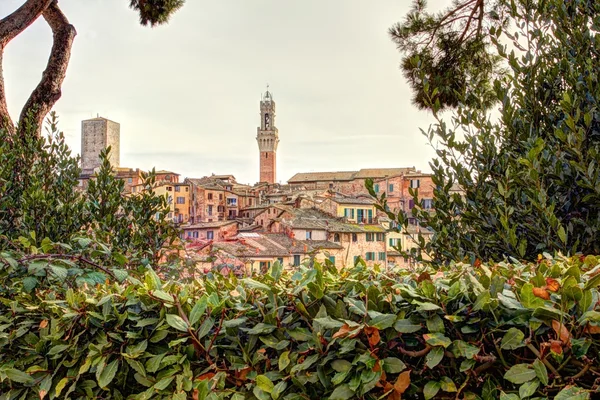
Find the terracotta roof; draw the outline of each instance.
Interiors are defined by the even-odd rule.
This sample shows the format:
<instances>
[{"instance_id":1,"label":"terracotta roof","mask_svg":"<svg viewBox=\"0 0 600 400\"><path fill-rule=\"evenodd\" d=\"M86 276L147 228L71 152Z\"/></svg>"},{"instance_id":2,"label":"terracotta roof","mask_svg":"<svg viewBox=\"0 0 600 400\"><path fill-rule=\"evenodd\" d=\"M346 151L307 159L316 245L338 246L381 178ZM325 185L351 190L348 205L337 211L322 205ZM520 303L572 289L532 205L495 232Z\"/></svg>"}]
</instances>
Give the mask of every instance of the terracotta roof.
<instances>
[{"instance_id":1,"label":"terracotta roof","mask_svg":"<svg viewBox=\"0 0 600 400\"><path fill-rule=\"evenodd\" d=\"M191 225L184 225L183 224L182 229L186 230L193 229L217 228L233 224L237 224L237 222L233 220L227 220L229 221L224 221L204 222L198 223Z\"/></svg>"},{"instance_id":2,"label":"terracotta roof","mask_svg":"<svg viewBox=\"0 0 600 400\"><path fill-rule=\"evenodd\" d=\"M359 179L374 178L372 179L380 178L389 177L415 172L415 167L406 167L404 168L386 168L366 169L362 169L355 174L354 179Z\"/></svg>"},{"instance_id":3,"label":"terracotta roof","mask_svg":"<svg viewBox=\"0 0 600 400\"><path fill-rule=\"evenodd\" d=\"M320 172L298 173L288 180L288 183L317 182L315 181L349 181L353 179L357 171L342 171L338 172Z\"/></svg>"},{"instance_id":4,"label":"terracotta roof","mask_svg":"<svg viewBox=\"0 0 600 400\"><path fill-rule=\"evenodd\" d=\"M166 174L171 174L173 175L180 176L180 174L170 171L164 170L158 170L160 171L155 171L155 174L161 174L159 175Z\"/></svg>"},{"instance_id":5,"label":"terracotta roof","mask_svg":"<svg viewBox=\"0 0 600 400\"><path fill-rule=\"evenodd\" d=\"M367 205L371 205L375 204L375 200L371 198L361 197L354 197L356 198L348 197L342 197L336 198L334 196L331 200L339 204L348 204Z\"/></svg>"}]
</instances>

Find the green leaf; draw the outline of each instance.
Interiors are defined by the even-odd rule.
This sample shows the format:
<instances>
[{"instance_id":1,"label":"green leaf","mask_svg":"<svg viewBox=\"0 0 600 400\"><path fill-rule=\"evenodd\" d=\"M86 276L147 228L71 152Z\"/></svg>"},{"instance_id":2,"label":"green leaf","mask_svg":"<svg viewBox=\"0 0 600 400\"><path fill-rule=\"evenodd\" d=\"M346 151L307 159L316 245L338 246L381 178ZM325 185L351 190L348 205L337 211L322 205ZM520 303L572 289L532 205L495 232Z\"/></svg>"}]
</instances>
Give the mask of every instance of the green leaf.
<instances>
[{"instance_id":1,"label":"green leaf","mask_svg":"<svg viewBox=\"0 0 600 400\"><path fill-rule=\"evenodd\" d=\"M55 397L59 397L62 391L65 387L69 381L69 378L65 377L58 382L55 388L55 394L54 392Z\"/></svg>"},{"instance_id":2,"label":"green leaf","mask_svg":"<svg viewBox=\"0 0 600 400\"><path fill-rule=\"evenodd\" d=\"M165 390L171 383L175 377L173 376L169 376L171 377L165 377L163 378L154 385L154 389L161 390Z\"/></svg>"},{"instance_id":3,"label":"green leaf","mask_svg":"<svg viewBox=\"0 0 600 400\"><path fill-rule=\"evenodd\" d=\"M274 331L277 327L275 326L263 323L258 323L251 329L244 329L247 330L248 334L255 335L261 335L268 334Z\"/></svg>"},{"instance_id":4,"label":"green leaf","mask_svg":"<svg viewBox=\"0 0 600 400\"><path fill-rule=\"evenodd\" d=\"M23 281L23 289L28 293L32 291L37 285L38 283L38 279L34 277L30 276L23 278L22 283Z\"/></svg>"},{"instance_id":5,"label":"green leaf","mask_svg":"<svg viewBox=\"0 0 600 400\"><path fill-rule=\"evenodd\" d=\"M352 365L349 361L341 359L336 359L338 360L334 360L331 364L332 368L337 372L345 372L349 371L352 367Z\"/></svg>"},{"instance_id":6,"label":"green leaf","mask_svg":"<svg viewBox=\"0 0 600 400\"><path fill-rule=\"evenodd\" d=\"M535 380L529 381L522 384L519 389L519 395L521 399L532 396L536 391L539 386L540 381L536 379Z\"/></svg>"},{"instance_id":7,"label":"green leaf","mask_svg":"<svg viewBox=\"0 0 600 400\"><path fill-rule=\"evenodd\" d=\"M213 327L215 323L213 319L209 317L202 324L198 330L197 335L198 339L200 339L207 335Z\"/></svg>"},{"instance_id":8,"label":"green leaf","mask_svg":"<svg viewBox=\"0 0 600 400\"><path fill-rule=\"evenodd\" d=\"M349 311L360 316L365 316L367 312L364 304L362 301L351 298L347 298L345 299L349 306Z\"/></svg>"},{"instance_id":9,"label":"green leaf","mask_svg":"<svg viewBox=\"0 0 600 400\"><path fill-rule=\"evenodd\" d=\"M533 363L533 367L537 377L541 382L544 385L548 385L549 381L548 375L546 367L542 361L540 359L536 358L536 359Z\"/></svg>"},{"instance_id":10,"label":"green leaf","mask_svg":"<svg viewBox=\"0 0 600 400\"><path fill-rule=\"evenodd\" d=\"M50 348L50 349L47 354L48 355L50 356L62 353L71 346L67 345L57 345Z\"/></svg>"},{"instance_id":11,"label":"green leaf","mask_svg":"<svg viewBox=\"0 0 600 400\"><path fill-rule=\"evenodd\" d=\"M264 375L258 375L256 378L256 383L258 387L262 390L267 393L271 393L273 391L274 385L272 381L267 377Z\"/></svg>"},{"instance_id":12,"label":"green leaf","mask_svg":"<svg viewBox=\"0 0 600 400\"><path fill-rule=\"evenodd\" d=\"M410 321L412 320L406 319L400 319L402 320L397 320L394 324L394 328L397 332L404 333L413 333L419 331L423 327L419 324L415 324Z\"/></svg>"},{"instance_id":13,"label":"green leaf","mask_svg":"<svg viewBox=\"0 0 600 400\"><path fill-rule=\"evenodd\" d=\"M430 333L428 334L424 334L423 337L425 339L426 343L430 345L431 346L442 346L445 348L449 346L452 342L449 338L440 333Z\"/></svg>"},{"instance_id":14,"label":"green leaf","mask_svg":"<svg viewBox=\"0 0 600 400\"><path fill-rule=\"evenodd\" d=\"M199 300L198 300L192 309L189 316L189 322L191 326L195 326L196 324L200 319L204 313L206 309L207 305L207 301L205 296L204 296Z\"/></svg>"},{"instance_id":15,"label":"green leaf","mask_svg":"<svg viewBox=\"0 0 600 400\"><path fill-rule=\"evenodd\" d=\"M434 397L439 391L441 387L440 383L436 381L431 380L426 383L423 389L423 393L426 400L428 400Z\"/></svg>"},{"instance_id":16,"label":"green leaf","mask_svg":"<svg viewBox=\"0 0 600 400\"><path fill-rule=\"evenodd\" d=\"M33 381L32 377L28 374L24 372L17 369L11 368L7 368L3 370L3 371L10 380L15 382L22 383L29 383Z\"/></svg>"},{"instance_id":17,"label":"green leaf","mask_svg":"<svg viewBox=\"0 0 600 400\"><path fill-rule=\"evenodd\" d=\"M505 373L504 378L509 381L516 384L521 384L527 382L536 378L536 373L534 369L530 368L530 365L526 364L515 364Z\"/></svg>"},{"instance_id":18,"label":"green leaf","mask_svg":"<svg viewBox=\"0 0 600 400\"><path fill-rule=\"evenodd\" d=\"M567 386L561 390L556 396L553 400L586 400L590 399L590 392L584 389L580 388L576 386Z\"/></svg>"},{"instance_id":19,"label":"green leaf","mask_svg":"<svg viewBox=\"0 0 600 400\"><path fill-rule=\"evenodd\" d=\"M396 320L397 316L394 314L382 314L378 315L369 322L369 325L376 328L380 330L386 329L394 325L394 323Z\"/></svg>"},{"instance_id":20,"label":"green leaf","mask_svg":"<svg viewBox=\"0 0 600 400\"><path fill-rule=\"evenodd\" d=\"M238 318L230 320L224 321L223 323L223 327L228 328L234 328L238 327L243 324L249 319L245 317L241 317L243 318Z\"/></svg>"},{"instance_id":21,"label":"green leaf","mask_svg":"<svg viewBox=\"0 0 600 400\"><path fill-rule=\"evenodd\" d=\"M290 364L289 351L285 351L280 355L278 363L279 371L281 371L285 369Z\"/></svg>"},{"instance_id":22,"label":"green leaf","mask_svg":"<svg viewBox=\"0 0 600 400\"><path fill-rule=\"evenodd\" d=\"M189 327L187 323L179 316L174 314L167 314L166 317L166 321L168 325L178 330L183 332L187 332Z\"/></svg>"},{"instance_id":23,"label":"green leaf","mask_svg":"<svg viewBox=\"0 0 600 400\"><path fill-rule=\"evenodd\" d=\"M276 400L280 397L281 393L283 393L287 387L287 383L285 381L281 381L275 385L271 394L271 397L275 400Z\"/></svg>"},{"instance_id":24,"label":"green leaf","mask_svg":"<svg viewBox=\"0 0 600 400\"><path fill-rule=\"evenodd\" d=\"M509 329L502 339L501 344L501 349L508 350L513 350L524 346L523 339L524 341L524 333L518 329L513 327Z\"/></svg>"},{"instance_id":25,"label":"green leaf","mask_svg":"<svg viewBox=\"0 0 600 400\"><path fill-rule=\"evenodd\" d=\"M319 354L315 354L308 357L301 363L296 365L292 368L290 372L293 374L296 372L307 370L309 368L318 360L320 356Z\"/></svg>"},{"instance_id":26,"label":"green leaf","mask_svg":"<svg viewBox=\"0 0 600 400\"><path fill-rule=\"evenodd\" d=\"M332 393L329 398L329 400L346 400L354 398L355 392L356 391L352 390L348 384L343 384L341 385L336 387Z\"/></svg>"},{"instance_id":27,"label":"green leaf","mask_svg":"<svg viewBox=\"0 0 600 400\"><path fill-rule=\"evenodd\" d=\"M441 346L436 346L438 347L434 347L427 353L426 358L426 365L431 369L432 369L440 363L443 358L445 349Z\"/></svg>"},{"instance_id":28,"label":"green leaf","mask_svg":"<svg viewBox=\"0 0 600 400\"><path fill-rule=\"evenodd\" d=\"M327 317L319 318L314 318L314 321L318 323L320 325L325 329L338 329L342 327L343 323L339 321L333 319L329 316L325 316Z\"/></svg>"},{"instance_id":29,"label":"green leaf","mask_svg":"<svg viewBox=\"0 0 600 400\"><path fill-rule=\"evenodd\" d=\"M257 281L250 278L245 278L247 279L242 279L241 282L245 283L249 288L256 289L265 290L263 291L271 292L272 288L267 285Z\"/></svg>"},{"instance_id":30,"label":"green leaf","mask_svg":"<svg viewBox=\"0 0 600 400\"><path fill-rule=\"evenodd\" d=\"M501 391L500 400L520 400L519 396L515 394L507 394Z\"/></svg>"},{"instance_id":31,"label":"green leaf","mask_svg":"<svg viewBox=\"0 0 600 400\"><path fill-rule=\"evenodd\" d=\"M456 340L452 342L452 346L451 350L456 357L464 357L468 359L473 359L480 351L479 347L472 345L461 340Z\"/></svg>"},{"instance_id":32,"label":"green leaf","mask_svg":"<svg viewBox=\"0 0 600 400\"><path fill-rule=\"evenodd\" d=\"M455 384L452 379L446 376L443 376L440 381L441 389L446 392L457 392L457 389Z\"/></svg>"},{"instance_id":33,"label":"green leaf","mask_svg":"<svg viewBox=\"0 0 600 400\"><path fill-rule=\"evenodd\" d=\"M430 332L438 332L443 333L445 332L445 328L443 320L441 319L439 315L435 314L428 318L426 322L427 327Z\"/></svg>"},{"instance_id":34,"label":"green leaf","mask_svg":"<svg viewBox=\"0 0 600 400\"><path fill-rule=\"evenodd\" d=\"M406 369L406 365L400 359L392 357L388 357L383 359L383 370L388 373L399 373Z\"/></svg>"},{"instance_id":35,"label":"green leaf","mask_svg":"<svg viewBox=\"0 0 600 400\"><path fill-rule=\"evenodd\" d=\"M114 378L118 368L119 364L119 360L117 359L112 362L105 367L98 378L98 384L101 388L105 388L111 383Z\"/></svg>"},{"instance_id":36,"label":"green leaf","mask_svg":"<svg viewBox=\"0 0 600 400\"><path fill-rule=\"evenodd\" d=\"M153 296L170 304L174 303L174 299L172 295L161 290L156 290L151 292L152 296Z\"/></svg>"},{"instance_id":37,"label":"green leaf","mask_svg":"<svg viewBox=\"0 0 600 400\"><path fill-rule=\"evenodd\" d=\"M128 358L124 358L131 368L141 375L145 377L146 373L145 369L143 365L140 361L133 359Z\"/></svg>"}]
</instances>

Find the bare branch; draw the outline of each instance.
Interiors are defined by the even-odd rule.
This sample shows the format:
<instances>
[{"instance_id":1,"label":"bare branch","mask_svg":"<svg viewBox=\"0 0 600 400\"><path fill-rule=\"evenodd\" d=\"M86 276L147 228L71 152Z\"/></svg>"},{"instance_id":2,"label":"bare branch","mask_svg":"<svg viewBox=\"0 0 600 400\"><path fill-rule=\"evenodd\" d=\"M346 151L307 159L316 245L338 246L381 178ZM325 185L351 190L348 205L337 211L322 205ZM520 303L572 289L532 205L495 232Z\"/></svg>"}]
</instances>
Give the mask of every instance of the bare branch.
<instances>
[{"instance_id":1,"label":"bare branch","mask_svg":"<svg viewBox=\"0 0 600 400\"><path fill-rule=\"evenodd\" d=\"M48 7L54 0L27 0L24 4L12 13L1 20L0 21L0 48L3 49L10 41L33 23Z\"/></svg>"},{"instance_id":2,"label":"bare branch","mask_svg":"<svg viewBox=\"0 0 600 400\"><path fill-rule=\"evenodd\" d=\"M50 56L45 71L43 72L41 81L31 94L22 110L20 117L20 121L24 121L26 116L30 115L32 123L37 125L38 133L40 133L44 118L61 96L61 87L65 77L71 53L73 41L76 35L76 30L69 22L58 6L57 1L53 1L42 14L44 18L53 31L53 44Z\"/></svg>"}]
</instances>

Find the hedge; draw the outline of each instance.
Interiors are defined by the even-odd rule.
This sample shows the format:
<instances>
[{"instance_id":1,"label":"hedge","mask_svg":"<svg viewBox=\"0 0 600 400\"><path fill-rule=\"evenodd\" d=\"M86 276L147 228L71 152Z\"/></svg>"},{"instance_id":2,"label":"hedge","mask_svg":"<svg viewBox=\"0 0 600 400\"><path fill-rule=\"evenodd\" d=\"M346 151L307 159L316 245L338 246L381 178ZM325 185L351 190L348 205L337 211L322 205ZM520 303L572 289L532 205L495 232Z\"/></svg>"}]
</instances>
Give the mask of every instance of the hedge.
<instances>
[{"instance_id":1,"label":"hedge","mask_svg":"<svg viewBox=\"0 0 600 400\"><path fill-rule=\"evenodd\" d=\"M0 258L0 385L1 399L57 398L84 399L333 399L446 399L588 399L598 390L600 317L599 302L600 266L596 257L540 257L537 263L454 264L443 271L389 272L359 264L352 269L338 272L330 263L306 265L289 272L276 263L267 274L251 279L209 274L191 283L163 282L151 268L142 276L124 276L122 271L105 270L123 281L118 283L103 272L86 270L80 260L41 255L20 258L4 252Z\"/></svg>"}]
</instances>

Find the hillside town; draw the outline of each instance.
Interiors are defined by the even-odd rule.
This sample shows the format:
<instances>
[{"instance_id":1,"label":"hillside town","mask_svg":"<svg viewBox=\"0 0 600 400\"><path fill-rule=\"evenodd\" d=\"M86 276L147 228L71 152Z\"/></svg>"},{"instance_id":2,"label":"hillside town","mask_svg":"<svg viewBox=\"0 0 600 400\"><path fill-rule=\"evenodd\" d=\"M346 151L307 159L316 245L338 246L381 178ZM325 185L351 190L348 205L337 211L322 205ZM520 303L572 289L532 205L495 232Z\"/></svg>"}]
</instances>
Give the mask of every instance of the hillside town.
<instances>
[{"instance_id":1,"label":"hillside town","mask_svg":"<svg viewBox=\"0 0 600 400\"><path fill-rule=\"evenodd\" d=\"M333 264L338 268L354 265L360 259L370 266L377 264L387 267L410 266L414 261L409 257L403 257L400 251L407 251L414 247L417 234L428 238L432 232L419 226L418 221L409 217L409 228L399 231L385 214L375 207L376 200L367 192L365 179L373 179L375 192L379 195L385 194L389 209L395 213L402 212L410 215L415 203L410 191L417 189L418 199L424 209L433 209L433 184L431 175L411 167L385 168L370 168L353 171L318 172L299 172L287 180L287 184L277 183L277 149L280 138L275 122L276 105L271 92L267 89L260 102L261 119L256 138L259 149L260 166L258 183L252 185L239 183L233 174L216 174L200 177L183 177L175 171L155 170L156 184L150 188L144 187L143 171L138 168L125 168L120 165L120 124L99 116L82 122L81 183L83 188L100 167L100 152L110 146L109 160L117 177L124 182L125 194L133 196L149 189L166 198L170 208L168 216L180 229L180 236L192 258L205 270L226 268L246 274L266 271L276 260L286 266L296 266L310 258Z\"/></svg>"}]
</instances>

